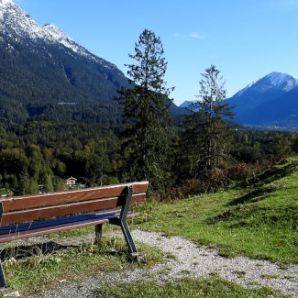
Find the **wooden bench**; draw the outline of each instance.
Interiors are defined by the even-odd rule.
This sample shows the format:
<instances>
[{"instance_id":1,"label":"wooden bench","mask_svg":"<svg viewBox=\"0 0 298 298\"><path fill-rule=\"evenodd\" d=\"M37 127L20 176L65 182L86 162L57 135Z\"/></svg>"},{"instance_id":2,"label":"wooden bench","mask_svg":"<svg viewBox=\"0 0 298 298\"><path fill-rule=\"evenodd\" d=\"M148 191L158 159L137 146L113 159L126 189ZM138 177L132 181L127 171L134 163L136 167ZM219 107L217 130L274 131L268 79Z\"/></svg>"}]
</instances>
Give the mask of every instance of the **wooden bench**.
<instances>
[{"instance_id":1,"label":"wooden bench","mask_svg":"<svg viewBox=\"0 0 298 298\"><path fill-rule=\"evenodd\" d=\"M148 187L148 182L140 182L79 190L40 195L5 198L0 200L0 214L1 218L0 229L0 243L4 243L25 238L44 235L46 234L94 225L96 241L100 240L102 236L102 224L109 223L119 225L121 228L128 246L130 253L135 254L137 250L129 230L127 223L127 218L136 215L128 210L130 206L144 201ZM7 288L5 276L1 260L0 261L0 288Z\"/></svg>"}]
</instances>

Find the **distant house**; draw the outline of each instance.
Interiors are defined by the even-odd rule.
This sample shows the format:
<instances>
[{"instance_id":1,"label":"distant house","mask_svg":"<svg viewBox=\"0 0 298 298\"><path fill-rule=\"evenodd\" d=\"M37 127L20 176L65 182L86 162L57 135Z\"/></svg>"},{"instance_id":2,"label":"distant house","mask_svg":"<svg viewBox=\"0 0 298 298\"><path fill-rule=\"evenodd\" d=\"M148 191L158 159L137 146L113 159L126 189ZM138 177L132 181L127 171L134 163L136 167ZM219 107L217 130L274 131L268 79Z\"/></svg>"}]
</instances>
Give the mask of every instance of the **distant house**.
<instances>
[{"instance_id":1,"label":"distant house","mask_svg":"<svg viewBox=\"0 0 298 298\"><path fill-rule=\"evenodd\" d=\"M70 177L66 179L66 185L70 187L72 187L76 186L77 180L77 179L73 177Z\"/></svg>"},{"instance_id":2,"label":"distant house","mask_svg":"<svg viewBox=\"0 0 298 298\"><path fill-rule=\"evenodd\" d=\"M47 192L46 191L45 185L41 184L42 185L38 185L39 193L39 194L43 194Z\"/></svg>"}]
</instances>

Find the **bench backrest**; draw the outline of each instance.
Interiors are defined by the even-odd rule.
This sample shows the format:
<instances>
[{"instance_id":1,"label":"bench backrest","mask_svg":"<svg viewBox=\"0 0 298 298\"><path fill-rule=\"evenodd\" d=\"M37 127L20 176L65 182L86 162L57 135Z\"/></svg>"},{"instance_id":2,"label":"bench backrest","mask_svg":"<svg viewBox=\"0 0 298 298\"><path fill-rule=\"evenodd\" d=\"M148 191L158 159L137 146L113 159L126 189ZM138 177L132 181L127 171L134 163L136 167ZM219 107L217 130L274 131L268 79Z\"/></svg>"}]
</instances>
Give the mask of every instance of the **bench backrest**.
<instances>
[{"instance_id":1,"label":"bench backrest","mask_svg":"<svg viewBox=\"0 0 298 298\"><path fill-rule=\"evenodd\" d=\"M1 220L0 227L17 224L28 223L38 220L44 220L52 218L74 215L118 208L120 209L123 204L128 186L132 186L133 192L131 204L134 205L144 201L145 199L148 188L148 181L138 182L126 184L108 186L78 190L30 196L24 196L0 199L0 210Z\"/></svg>"}]
</instances>

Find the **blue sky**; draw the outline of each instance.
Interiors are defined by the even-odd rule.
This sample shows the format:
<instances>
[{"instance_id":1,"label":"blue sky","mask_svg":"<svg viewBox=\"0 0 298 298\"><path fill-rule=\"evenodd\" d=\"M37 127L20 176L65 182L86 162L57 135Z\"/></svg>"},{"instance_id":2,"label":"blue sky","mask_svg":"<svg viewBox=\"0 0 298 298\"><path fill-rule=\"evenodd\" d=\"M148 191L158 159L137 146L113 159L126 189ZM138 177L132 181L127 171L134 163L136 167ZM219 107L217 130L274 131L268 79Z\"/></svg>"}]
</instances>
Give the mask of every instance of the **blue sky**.
<instances>
[{"instance_id":1,"label":"blue sky","mask_svg":"<svg viewBox=\"0 0 298 298\"><path fill-rule=\"evenodd\" d=\"M298 0L83 0L16 0L16 2L41 24L48 23L54 23L80 44L99 56L116 64L122 70L126 72L124 64L129 63L128 54L133 52L134 44L142 30L147 28L152 30L161 37L165 50L165 55L168 62L167 82L169 87L176 86L172 96L177 104L187 100L193 100L198 92L200 74L211 64L216 64L224 76L228 97L251 82L273 71L286 72L298 78Z\"/></svg>"}]
</instances>

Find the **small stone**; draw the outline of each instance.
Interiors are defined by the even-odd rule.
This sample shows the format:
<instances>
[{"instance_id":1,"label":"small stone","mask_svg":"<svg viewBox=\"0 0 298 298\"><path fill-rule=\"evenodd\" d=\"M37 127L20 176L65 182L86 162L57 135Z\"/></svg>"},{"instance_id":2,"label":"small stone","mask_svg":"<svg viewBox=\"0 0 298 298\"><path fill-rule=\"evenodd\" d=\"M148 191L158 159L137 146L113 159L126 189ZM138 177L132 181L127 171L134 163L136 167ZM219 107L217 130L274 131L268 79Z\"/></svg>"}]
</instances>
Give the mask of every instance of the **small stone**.
<instances>
[{"instance_id":1,"label":"small stone","mask_svg":"<svg viewBox=\"0 0 298 298\"><path fill-rule=\"evenodd\" d=\"M143 254L141 254L137 252L133 253L131 253L130 256L130 260L134 262L141 263L146 263L147 261L146 256Z\"/></svg>"},{"instance_id":2,"label":"small stone","mask_svg":"<svg viewBox=\"0 0 298 298\"><path fill-rule=\"evenodd\" d=\"M11 266L17 263L17 260L13 257L12 257L6 262L10 263L8 264L11 265Z\"/></svg>"},{"instance_id":3,"label":"small stone","mask_svg":"<svg viewBox=\"0 0 298 298\"><path fill-rule=\"evenodd\" d=\"M3 297L12 298L14 298L21 297L20 293L17 291L10 291L7 289L3 289L5 290L1 290L3 294Z\"/></svg>"},{"instance_id":4,"label":"small stone","mask_svg":"<svg viewBox=\"0 0 298 298\"><path fill-rule=\"evenodd\" d=\"M118 255L119 253L119 251L114 248L111 248L110 250L110 254L113 255Z\"/></svg>"}]
</instances>

